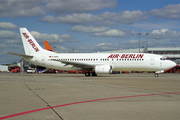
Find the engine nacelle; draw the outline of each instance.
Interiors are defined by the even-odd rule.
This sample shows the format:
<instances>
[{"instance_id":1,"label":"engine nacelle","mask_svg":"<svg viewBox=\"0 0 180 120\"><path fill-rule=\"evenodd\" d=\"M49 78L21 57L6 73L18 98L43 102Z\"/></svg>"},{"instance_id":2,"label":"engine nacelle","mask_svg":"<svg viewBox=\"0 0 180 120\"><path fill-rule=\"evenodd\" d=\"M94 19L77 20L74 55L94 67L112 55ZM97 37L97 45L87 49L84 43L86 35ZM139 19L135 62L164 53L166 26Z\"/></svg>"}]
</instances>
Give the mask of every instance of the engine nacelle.
<instances>
[{"instance_id":1,"label":"engine nacelle","mask_svg":"<svg viewBox=\"0 0 180 120\"><path fill-rule=\"evenodd\" d=\"M95 66L95 73L97 74L101 74L108 73L108 74L112 73L112 66L110 65L99 65Z\"/></svg>"}]
</instances>

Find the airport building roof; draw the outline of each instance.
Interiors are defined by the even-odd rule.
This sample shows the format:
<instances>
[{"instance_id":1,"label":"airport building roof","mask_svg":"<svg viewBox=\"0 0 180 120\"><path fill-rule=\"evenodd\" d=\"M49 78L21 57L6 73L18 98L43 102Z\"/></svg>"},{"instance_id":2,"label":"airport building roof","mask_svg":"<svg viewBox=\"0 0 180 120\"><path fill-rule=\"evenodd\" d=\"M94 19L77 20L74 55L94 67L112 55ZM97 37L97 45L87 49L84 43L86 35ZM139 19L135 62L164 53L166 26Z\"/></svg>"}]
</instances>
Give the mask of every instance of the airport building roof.
<instances>
[{"instance_id":1,"label":"airport building roof","mask_svg":"<svg viewBox=\"0 0 180 120\"><path fill-rule=\"evenodd\" d=\"M156 51L161 52L171 52L173 55L173 51L174 51L179 54L180 54L180 47L175 47L173 48L148 48L148 52L149 53ZM107 54L107 52L110 53L108 52L113 53L117 53L115 52L120 53L139 53L139 48L135 49L123 49L112 51L105 51ZM147 49L145 48L140 48L140 52L142 53L146 51L147 51ZM104 53L103 51L102 53Z\"/></svg>"}]
</instances>

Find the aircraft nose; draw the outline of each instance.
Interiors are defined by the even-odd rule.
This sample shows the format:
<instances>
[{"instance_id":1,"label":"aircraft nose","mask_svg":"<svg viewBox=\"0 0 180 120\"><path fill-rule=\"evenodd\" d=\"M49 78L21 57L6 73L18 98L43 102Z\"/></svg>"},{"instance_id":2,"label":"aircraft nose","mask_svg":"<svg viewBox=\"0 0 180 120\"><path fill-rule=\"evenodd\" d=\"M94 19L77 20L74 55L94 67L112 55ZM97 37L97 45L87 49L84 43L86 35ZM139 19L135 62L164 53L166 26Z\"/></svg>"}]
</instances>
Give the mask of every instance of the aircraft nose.
<instances>
[{"instance_id":1,"label":"aircraft nose","mask_svg":"<svg viewBox=\"0 0 180 120\"><path fill-rule=\"evenodd\" d=\"M176 63L172 61L168 60L167 59L164 63L163 61L163 65L162 65L164 70L166 70L172 68L176 66Z\"/></svg>"},{"instance_id":2,"label":"aircraft nose","mask_svg":"<svg viewBox=\"0 0 180 120\"><path fill-rule=\"evenodd\" d=\"M172 68L176 66L176 63L172 61L169 62L169 67Z\"/></svg>"}]
</instances>

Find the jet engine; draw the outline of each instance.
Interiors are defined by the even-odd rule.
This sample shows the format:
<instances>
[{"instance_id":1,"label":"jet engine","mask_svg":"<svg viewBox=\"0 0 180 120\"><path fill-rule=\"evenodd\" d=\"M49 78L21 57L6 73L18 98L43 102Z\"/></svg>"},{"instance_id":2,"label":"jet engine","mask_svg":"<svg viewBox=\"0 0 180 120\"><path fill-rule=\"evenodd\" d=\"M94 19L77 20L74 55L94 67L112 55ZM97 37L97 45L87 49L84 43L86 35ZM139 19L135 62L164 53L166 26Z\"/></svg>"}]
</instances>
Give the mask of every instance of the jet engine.
<instances>
[{"instance_id":1,"label":"jet engine","mask_svg":"<svg viewBox=\"0 0 180 120\"><path fill-rule=\"evenodd\" d=\"M97 65L97 67L96 65L94 69L96 74L100 74L107 73L109 74L112 73L112 66L110 65Z\"/></svg>"}]
</instances>

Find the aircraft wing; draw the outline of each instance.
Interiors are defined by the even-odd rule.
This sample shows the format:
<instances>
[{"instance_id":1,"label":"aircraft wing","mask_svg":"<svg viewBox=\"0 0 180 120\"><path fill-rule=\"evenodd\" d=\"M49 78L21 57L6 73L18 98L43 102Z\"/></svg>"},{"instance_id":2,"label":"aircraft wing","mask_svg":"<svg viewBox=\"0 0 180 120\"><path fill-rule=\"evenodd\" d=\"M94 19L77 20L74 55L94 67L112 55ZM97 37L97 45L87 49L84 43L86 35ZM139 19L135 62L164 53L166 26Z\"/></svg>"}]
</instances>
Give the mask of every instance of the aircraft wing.
<instances>
[{"instance_id":1,"label":"aircraft wing","mask_svg":"<svg viewBox=\"0 0 180 120\"><path fill-rule=\"evenodd\" d=\"M91 64L84 63L76 62L68 61L56 60L52 60L55 61L60 62L65 64L65 66L70 65L72 65L74 67L79 67L85 69L89 69L94 68L95 65Z\"/></svg>"},{"instance_id":2,"label":"aircraft wing","mask_svg":"<svg viewBox=\"0 0 180 120\"><path fill-rule=\"evenodd\" d=\"M14 55L22 57L29 57L33 58L33 56L21 54L12 53L8 52L5 52L5 53Z\"/></svg>"}]
</instances>

